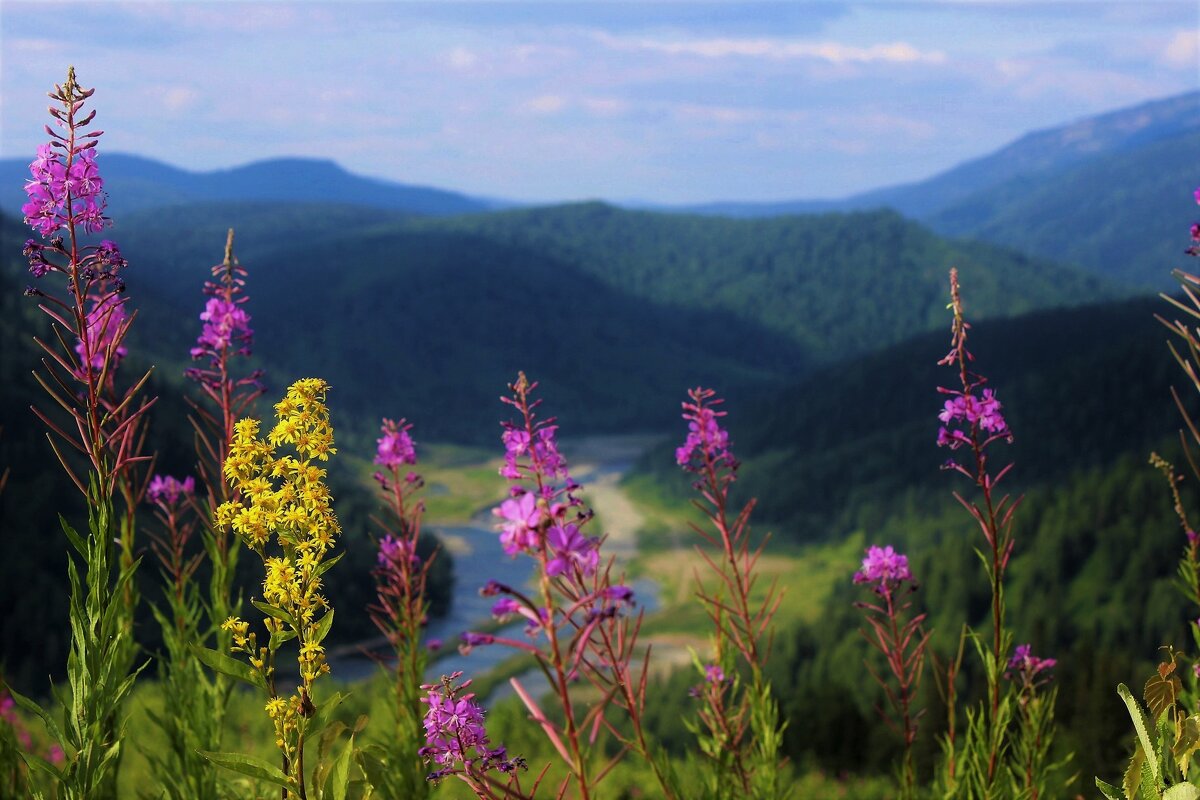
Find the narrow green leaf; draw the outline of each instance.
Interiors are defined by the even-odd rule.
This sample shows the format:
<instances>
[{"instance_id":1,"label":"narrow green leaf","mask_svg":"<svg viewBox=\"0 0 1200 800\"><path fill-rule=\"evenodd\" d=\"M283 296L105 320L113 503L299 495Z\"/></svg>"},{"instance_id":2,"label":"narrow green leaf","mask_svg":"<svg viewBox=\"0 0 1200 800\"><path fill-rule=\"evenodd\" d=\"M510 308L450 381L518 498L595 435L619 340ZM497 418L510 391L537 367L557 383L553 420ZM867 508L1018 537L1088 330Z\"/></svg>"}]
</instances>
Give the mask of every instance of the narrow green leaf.
<instances>
[{"instance_id":1,"label":"narrow green leaf","mask_svg":"<svg viewBox=\"0 0 1200 800\"><path fill-rule=\"evenodd\" d=\"M60 514L59 516L60 524L69 541L79 554L86 558L88 548L84 541L69 523L64 516Z\"/></svg>"},{"instance_id":2,"label":"narrow green leaf","mask_svg":"<svg viewBox=\"0 0 1200 800\"><path fill-rule=\"evenodd\" d=\"M1154 774L1155 770L1151 768L1152 759L1148 759L1142 762L1141 773L1141 780L1138 796L1139 800L1160 800L1160 792ZM1153 762L1155 767L1157 767L1156 758Z\"/></svg>"},{"instance_id":3,"label":"narrow green leaf","mask_svg":"<svg viewBox=\"0 0 1200 800\"><path fill-rule=\"evenodd\" d=\"M322 731L319 737L317 763L312 772L312 785L324 794L324 788L333 766L330 756L334 744L340 735L347 727L339 721L335 721Z\"/></svg>"},{"instance_id":4,"label":"narrow green leaf","mask_svg":"<svg viewBox=\"0 0 1200 800\"><path fill-rule=\"evenodd\" d=\"M1108 800L1124 800L1121 790L1107 783L1099 778L1095 778L1095 783Z\"/></svg>"},{"instance_id":5,"label":"narrow green leaf","mask_svg":"<svg viewBox=\"0 0 1200 800\"><path fill-rule=\"evenodd\" d=\"M1154 757L1157 752L1151 737L1151 728L1145 715L1125 684L1121 683L1118 687L1118 693L1125 703L1133 721L1140 745L1146 756L1146 763L1154 780L1154 786L1157 787L1161 781L1158 762Z\"/></svg>"},{"instance_id":6,"label":"narrow green leaf","mask_svg":"<svg viewBox=\"0 0 1200 800\"><path fill-rule=\"evenodd\" d=\"M324 616L317 622L313 642L319 645L328 634L330 630L334 615L334 609L330 608Z\"/></svg>"},{"instance_id":7,"label":"narrow green leaf","mask_svg":"<svg viewBox=\"0 0 1200 800\"><path fill-rule=\"evenodd\" d=\"M298 791L297 784L277 767L260 758L238 753L218 753L207 751L197 750L198 754L214 763L227 769L260 779L265 780L294 792Z\"/></svg>"},{"instance_id":8,"label":"narrow green leaf","mask_svg":"<svg viewBox=\"0 0 1200 800\"><path fill-rule=\"evenodd\" d=\"M46 727L49 734L62 749L66 751L67 742L54 716L49 713L34 701L16 691L10 686L6 686L6 689L17 705L27 712L33 714L42 720Z\"/></svg>"},{"instance_id":9,"label":"narrow green leaf","mask_svg":"<svg viewBox=\"0 0 1200 800\"><path fill-rule=\"evenodd\" d=\"M354 736L352 735L343 750L335 767L332 777L333 800L346 800L350 779L350 765L354 749Z\"/></svg>"},{"instance_id":10,"label":"narrow green leaf","mask_svg":"<svg viewBox=\"0 0 1200 800\"><path fill-rule=\"evenodd\" d=\"M315 575L318 577L322 575L340 561L345 556L345 551L332 558L319 564L315 571Z\"/></svg>"},{"instance_id":11,"label":"narrow green leaf","mask_svg":"<svg viewBox=\"0 0 1200 800\"><path fill-rule=\"evenodd\" d=\"M269 604L258 600L250 600L253 606L265 614L279 620L292 627L296 627L296 622L294 617L288 612L275 606Z\"/></svg>"},{"instance_id":12,"label":"narrow green leaf","mask_svg":"<svg viewBox=\"0 0 1200 800\"><path fill-rule=\"evenodd\" d=\"M340 704L346 699L347 695L340 692L336 692L324 700L319 709L317 717L318 724L322 728L330 723L333 717L333 713Z\"/></svg>"},{"instance_id":13,"label":"narrow green leaf","mask_svg":"<svg viewBox=\"0 0 1200 800\"><path fill-rule=\"evenodd\" d=\"M197 659L214 670L252 685L266 690L266 684L260 672L256 670L248 664L241 662L219 652L208 648L193 645L190 649Z\"/></svg>"}]
</instances>

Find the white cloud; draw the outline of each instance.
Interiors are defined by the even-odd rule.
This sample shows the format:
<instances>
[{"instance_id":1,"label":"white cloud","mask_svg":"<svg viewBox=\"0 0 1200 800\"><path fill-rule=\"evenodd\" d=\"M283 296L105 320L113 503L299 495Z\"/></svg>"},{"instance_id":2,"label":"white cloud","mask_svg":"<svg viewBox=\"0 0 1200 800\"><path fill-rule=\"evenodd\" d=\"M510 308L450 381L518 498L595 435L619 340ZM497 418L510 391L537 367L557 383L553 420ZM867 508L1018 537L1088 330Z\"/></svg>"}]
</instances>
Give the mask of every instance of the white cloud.
<instances>
[{"instance_id":1,"label":"white cloud","mask_svg":"<svg viewBox=\"0 0 1200 800\"><path fill-rule=\"evenodd\" d=\"M163 87L154 93L159 94L161 106L169 111L176 112L183 111L194 105L198 97L197 91L189 87L176 85Z\"/></svg>"},{"instance_id":2,"label":"white cloud","mask_svg":"<svg viewBox=\"0 0 1200 800\"><path fill-rule=\"evenodd\" d=\"M463 47L459 46L452 49L447 56L447 60L451 67L458 70L466 70L471 68L478 62L478 58L475 53Z\"/></svg>"},{"instance_id":3,"label":"white cloud","mask_svg":"<svg viewBox=\"0 0 1200 800\"><path fill-rule=\"evenodd\" d=\"M543 94L528 100L521 104L521 109L534 114L543 115L551 115L556 114L564 109L567 104L567 100L560 95L550 94Z\"/></svg>"},{"instance_id":4,"label":"white cloud","mask_svg":"<svg viewBox=\"0 0 1200 800\"><path fill-rule=\"evenodd\" d=\"M589 97L581 100L581 104L589 113L599 117L615 117L626 113L629 109L629 104L622 99L610 97Z\"/></svg>"},{"instance_id":5,"label":"white cloud","mask_svg":"<svg viewBox=\"0 0 1200 800\"><path fill-rule=\"evenodd\" d=\"M1200 30L1179 30L1167 44L1162 53L1161 60L1171 66L1185 68L1189 66L1200 70Z\"/></svg>"},{"instance_id":6,"label":"white cloud","mask_svg":"<svg viewBox=\"0 0 1200 800\"><path fill-rule=\"evenodd\" d=\"M678 40L620 37L602 33L595 38L602 44L613 49L650 51L671 55L687 55L713 59L734 57L776 60L806 59L823 61L835 64L872 63L876 62L910 64L916 63L937 64L946 62L946 53L937 50L923 51L906 42L895 42L864 47L831 41L816 42L771 38L721 38Z\"/></svg>"}]
</instances>

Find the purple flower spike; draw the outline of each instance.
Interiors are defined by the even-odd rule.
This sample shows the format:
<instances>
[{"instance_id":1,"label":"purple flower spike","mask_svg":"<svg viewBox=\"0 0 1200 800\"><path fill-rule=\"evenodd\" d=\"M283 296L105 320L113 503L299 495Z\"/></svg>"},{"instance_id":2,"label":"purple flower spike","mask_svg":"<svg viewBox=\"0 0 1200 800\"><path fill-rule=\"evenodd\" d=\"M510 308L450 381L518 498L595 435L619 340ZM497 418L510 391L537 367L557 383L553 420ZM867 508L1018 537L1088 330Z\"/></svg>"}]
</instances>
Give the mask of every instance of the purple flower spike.
<instances>
[{"instance_id":1,"label":"purple flower spike","mask_svg":"<svg viewBox=\"0 0 1200 800\"><path fill-rule=\"evenodd\" d=\"M634 591L629 587L622 585L613 585L605 589L605 596L609 599L619 602L632 602L634 595Z\"/></svg>"},{"instance_id":2,"label":"purple flower spike","mask_svg":"<svg viewBox=\"0 0 1200 800\"><path fill-rule=\"evenodd\" d=\"M198 359L207 355L213 357L220 353L233 349L242 354L248 354L254 331L249 327L250 316L239 303L213 296L206 301L205 309L199 317L203 324L196 346L191 351L192 359Z\"/></svg>"},{"instance_id":3,"label":"purple flower spike","mask_svg":"<svg viewBox=\"0 0 1200 800\"><path fill-rule=\"evenodd\" d=\"M373 463L389 468L398 468L403 464L415 465L417 461L414 443L408 431L413 427L403 419L398 422L385 419L381 428L383 436L377 440L377 453ZM407 481L414 484L420 478L413 473L408 473L412 478Z\"/></svg>"},{"instance_id":4,"label":"purple flower spike","mask_svg":"<svg viewBox=\"0 0 1200 800\"><path fill-rule=\"evenodd\" d=\"M377 561L381 567L399 567L406 561L415 566L420 563L420 559L413 551L413 545L410 541L396 538L388 534L379 541L379 551L377 555Z\"/></svg>"},{"instance_id":5,"label":"purple flower spike","mask_svg":"<svg viewBox=\"0 0 1200 800\"><path fill-rule=\"evenodd\" d=\"M494 617L501 618L520 612L521 607L518 601L510 597L505 597L496 601L493 605L491 612Z\"/></svg>"},{"instance_id":6,"label":"purple flower spike","mask_svg":"<svg viewBox=\"0 0 1200 800\"><path fill-rule=\"evenodd\" d=\"M195 478L190 476L181 481L171 476L165 475L155 475L148 486L147 497L151 502L169 507L174 507L185 497L195 493Z\"/></svg>"},{"instance_id":7,"label":"purple flower spike","mask_svg":"<svg viewBox=\"0 0 1200 800\"><path fill-rule=\"evenodd\" d=\"M1050 680L1049 671L1056 666L1058 660L1051 658L1039 658L1032 655L1030 643L1015 646L1013 654L1008 661L1005 673L1005 677L1011 680L1019 680L1025 690L1030 691Z\"/></svg>"},{"instance_id":8,"label":"purple flower spike","mask_svg":"<svg viewBox=\"0 0 1200 800\"><path fill-rule=\"evenodd\" d=\"M418 754L428 762L433 761L441 767L428 774L429 781L436 781L462 770L470 774L479 774L494 769L507 773L527 768L523 758L508 759L505 746L492 748L485 727L483 710L475 701L473 693L464 692L470 681L455 686L456 677L444 677L440 685L424 686L429 692L422 702L429 706L423 720L426 744Z\"/></svg>"},{"instance_id":9,"label":"purple flower spike","mask_svg":"<svg viewBox=\"0 0 1200 800\"><path fill-rule=\"evenodd\" d=\"M876 584L879 590L892 590L905 581L911 582L913 578L909 568L907 556L895 552L892 546L881 547L873 545L866 549L867 556L863 559L860 571L856 572L853 578L854 583L859 584L867 583Z\"/></svg>"},{"instance_id":10,"label":"purple flower spike","mask_svg":"<svg viewBox=\"0 0 1200 800\"><path fill-rule=\"evenodd\" d=\"M697 388L689 391L690 402L683 403L683 418L688 421L688 434L683 445L676 449L677 463L687 471L699 473L710 463L717 468L726 467L735 472L738 464L729 449L729 433L718 425L718 418L725 416L726 412L714 410L723 401L715 398L714 390Z\"/></svg>"},{"instance_id":11,"label":"purple flower spike","mask_svg":"<svg viewBox=\"0 0 1200 800\"><path fill-rule=\"evenodd\" d=\"M29 200L22 206L25 222L45 237L73 222L89 233L98 233L110 222L103 214L106 204L102 180L95 162L95 147L74 151L69 169L60 154L49 143L39 146L35 160L30 165L31 179L24 187ZM71 205L71 215L67 214L68 198Z\"/></svg>"}]
</instances>

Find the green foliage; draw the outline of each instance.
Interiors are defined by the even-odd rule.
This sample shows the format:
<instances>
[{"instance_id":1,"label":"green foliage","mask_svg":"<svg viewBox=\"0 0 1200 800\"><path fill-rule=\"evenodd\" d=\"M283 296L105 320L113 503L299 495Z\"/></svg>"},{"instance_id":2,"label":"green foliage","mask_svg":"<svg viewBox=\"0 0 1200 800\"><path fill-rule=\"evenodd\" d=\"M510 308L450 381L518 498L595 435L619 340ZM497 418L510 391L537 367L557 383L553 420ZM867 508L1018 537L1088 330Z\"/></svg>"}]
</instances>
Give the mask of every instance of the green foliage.
<instances>
[{"instance_id":1,"label":"green foliage","mask_svg":"<svg viewBox=\"0 0 1200 800\"><path fill-rule=\"evenodd\" d=\"M1160 713L1148 715L1123 682L1117 690L1131 718L1135 734L1134 752L1120 789L1097 777L1096 784L1109 800L1182 800L1200 797L1200 789L1185 779L1192 754L1197 748L1200 716L1184 717L1178 712L1174 702L1163 707ZM1165 680L1175 666L1173 661L1158 671ZM1154 683L1154 698L1161 699L1160 684Z\"/></svg>"},{"instance_id":2,"label":"green foliage","mask_svg":"<svg viewBox=\"0 0 1200 800\"><path fill-rule=\"evenodd\" d=\"M131 673L121 668L129 648L130 632L123 619L122 588L132 580L138 561L118 569L115 582L110 582L112 531L111 503L92 487L88 537L81 537L64 518L61 522L65 535L83 563L85 572L81 578L75 558L69 558L71 648L67 668L68 687L52 690L58 709L49 711L14 691L13 698L22 709L41 718L47 731L67 757L62 769L29 752L23 755L28 768L41 772L58 785L58 797L64 800L102 800L116 797L115 775L123 734L118 716L141 668Z\"/></svg>"},{"instance_id":3,"label":"green foliage","mask_svg":"<svg viewBox=\"0 0 1200 800\"><path fill-rule=\"evenodd\" d=\"M1191 186L1179 178L1178 166L1200 147L1200 133L1194 129L1117 152L1107 152L1067 168L1014 178L964 198L959 204L922 218L943 235L968 237L1001 244L1035 256L1073 265L1097 275L1135 286L1165 289L1171 284L1163 266L1175 262L1183 248L1179 237L1193 220L1190 205Z\"/></svg>"}]
</instances>

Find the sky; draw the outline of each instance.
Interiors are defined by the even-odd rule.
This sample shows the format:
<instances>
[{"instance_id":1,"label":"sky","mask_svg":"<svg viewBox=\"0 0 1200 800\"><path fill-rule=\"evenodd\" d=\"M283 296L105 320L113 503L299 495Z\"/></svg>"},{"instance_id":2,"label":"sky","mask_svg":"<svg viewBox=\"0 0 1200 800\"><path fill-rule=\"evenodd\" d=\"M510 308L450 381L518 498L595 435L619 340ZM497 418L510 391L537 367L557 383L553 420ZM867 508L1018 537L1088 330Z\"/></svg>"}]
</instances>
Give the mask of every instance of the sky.
<instances>
[{"instance_id":1,"label":"sky","mask_svg":"<svg viewBox=\"0 0 1200 800\"><path fill-rule=\"evenodd\" d=\"M14 2L0 1L0 157L32 157L47 121L45 95L73 63L83 86L92 86L103 151L143 154L192 171L225 168L272 156L326 157L359 174L528 203L594 198L671 204L837 197L922 178L1002 146L1027 132L1200 87L1200 2L848 2L459 2Z\"/></svg>"}]
</instances>

